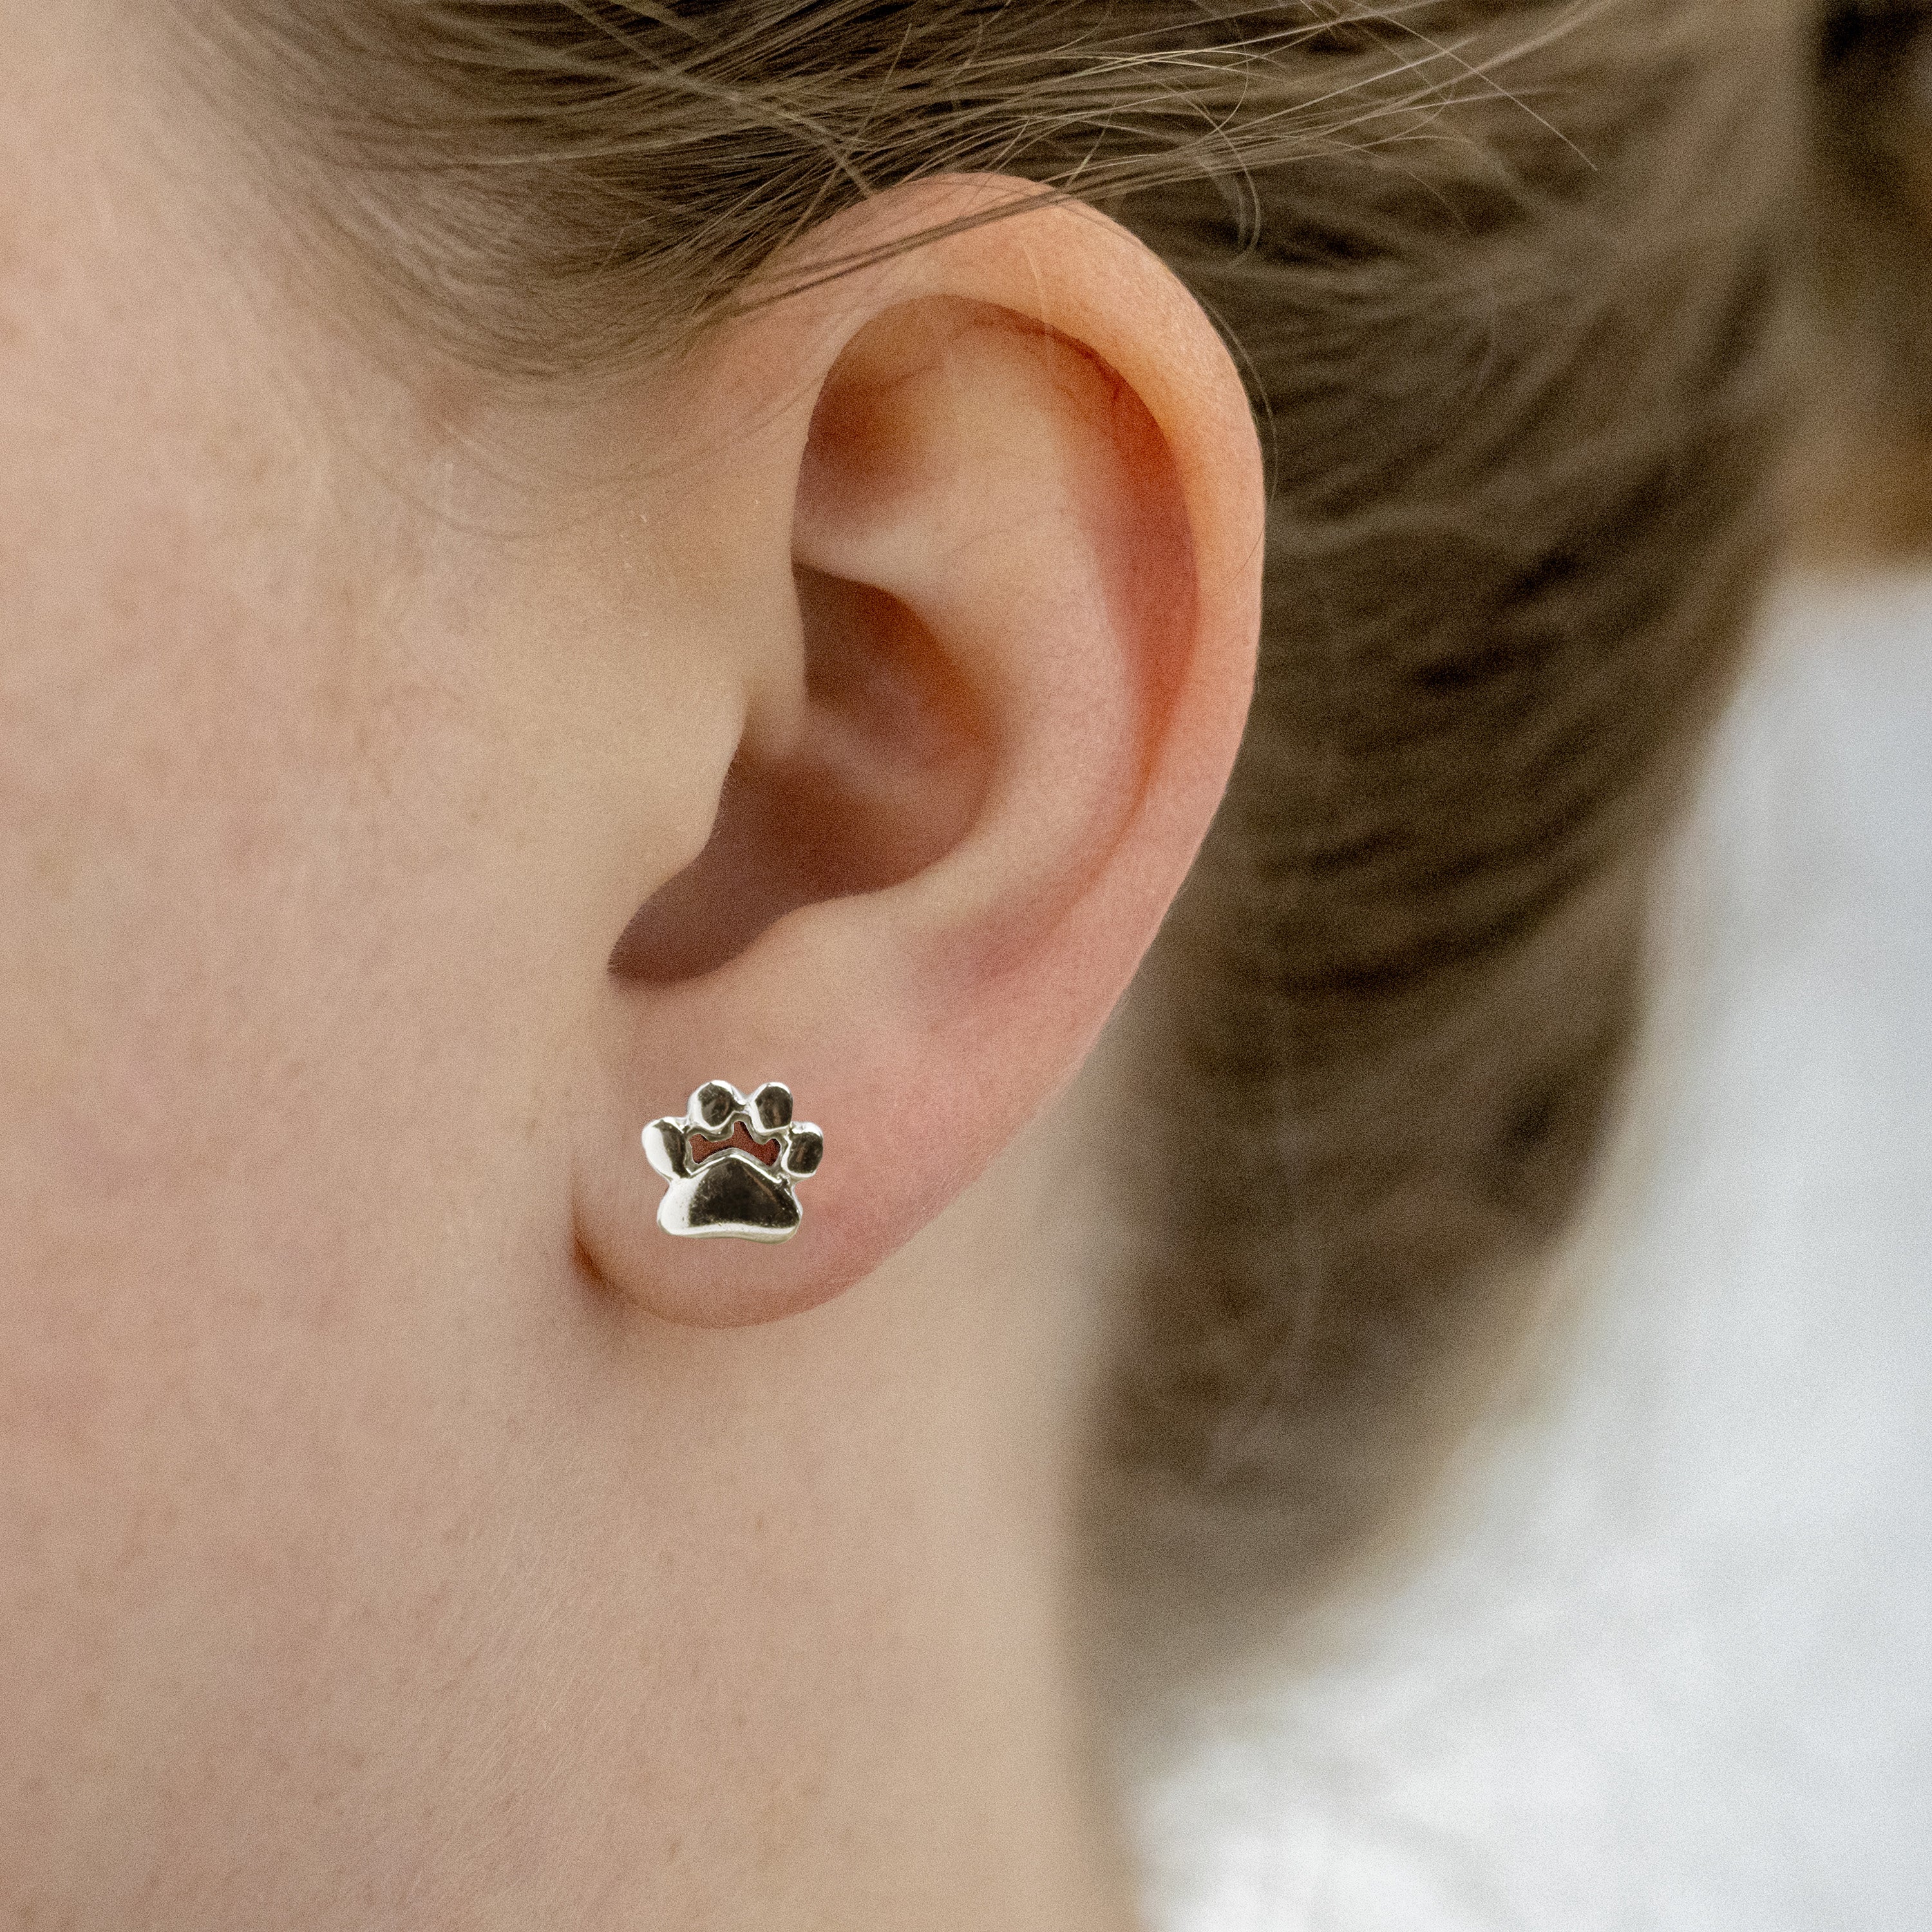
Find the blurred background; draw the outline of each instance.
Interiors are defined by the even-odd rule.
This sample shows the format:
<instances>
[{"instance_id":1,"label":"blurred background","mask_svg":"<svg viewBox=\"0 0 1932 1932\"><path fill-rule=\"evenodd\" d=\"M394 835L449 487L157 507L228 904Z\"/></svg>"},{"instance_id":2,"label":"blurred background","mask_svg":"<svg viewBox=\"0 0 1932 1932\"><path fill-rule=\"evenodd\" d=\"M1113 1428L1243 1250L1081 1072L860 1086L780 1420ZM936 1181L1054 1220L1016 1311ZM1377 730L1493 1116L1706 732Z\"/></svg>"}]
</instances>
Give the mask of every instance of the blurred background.
<instances>
[{"instance_id":1,"label":"blurred background","mask_svg":"<svg viewBox=\"0 0 1932 1932\"><path fill-rule=\"evenodd\" d=\"M1628 1114L1498 1400L1452 1459L1423 1520L1346 1584L1248 1642L1153 1672L1126 1705L1119 1742L1156 1922L1164 1931L1534 1932L1864 1932L1925 1924L1932 1893L1932 7L1867 1L1830 10L1820 29L1807 416L1793 464L1792 550L1659 908L1651 1025Z\"/></svg>"}]
</instances>

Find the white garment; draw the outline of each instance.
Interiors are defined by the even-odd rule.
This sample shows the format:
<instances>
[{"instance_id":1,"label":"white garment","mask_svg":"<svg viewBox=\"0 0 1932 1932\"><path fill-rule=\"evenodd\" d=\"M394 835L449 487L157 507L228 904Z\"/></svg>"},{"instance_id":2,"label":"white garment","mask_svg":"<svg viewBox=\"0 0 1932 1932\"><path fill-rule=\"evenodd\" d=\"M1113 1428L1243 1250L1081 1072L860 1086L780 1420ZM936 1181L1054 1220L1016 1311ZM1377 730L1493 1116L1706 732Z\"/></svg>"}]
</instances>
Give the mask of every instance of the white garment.
<instances>
[{"instance_id":1,"label":"white garment","mask_svg":"<svg viewBox=\"0 0 1932 1932\"><path fill-rule=\"evenodd\" d=\"M1400 1574L1331 1613L1318 1663L1282 1661L1266 1683L1192 1686L1173 1705L1144 1712L1124 1745L1155 1925L1175 1932L1904 1932L1932 1924L1932 575L1797 582L1776 600L1758 666L1731 714L1673 886L1640 1096L1563 1267L1584 1298L1537 1340L1514 1393L1459 1457L1426 1546Z\"/></svg>"}]
</instances>

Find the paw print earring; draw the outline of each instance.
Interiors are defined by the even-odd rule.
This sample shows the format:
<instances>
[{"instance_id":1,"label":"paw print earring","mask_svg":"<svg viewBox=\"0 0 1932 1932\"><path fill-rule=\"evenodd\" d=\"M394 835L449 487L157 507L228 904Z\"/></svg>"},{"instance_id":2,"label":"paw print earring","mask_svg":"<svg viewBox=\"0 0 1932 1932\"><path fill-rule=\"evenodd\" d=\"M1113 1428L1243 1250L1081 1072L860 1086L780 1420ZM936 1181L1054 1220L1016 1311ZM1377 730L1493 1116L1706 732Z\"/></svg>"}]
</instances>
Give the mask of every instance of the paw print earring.
<instances>
[{"instance_id":1,"label":"paw print earring","mask_svg":"<svg viewBox=\"0 0 1932 1932\"><path fill-rule=\"evenodd\" d=\"M658 1224L668 1234L690 1238L732 1237L766 1243L783 1241L797 1231L802 1220L794 1184L817 1171L824 1150L823 1135L815 1126L793 1120L793 1096L781 1082L767 1082L747 1099L728 1082L710 1080L692 1094L687 1116L656 1119L643 1130L643 1147L652 1167L670 1185L658 1209Z\"/></svg>"}]
</instances>

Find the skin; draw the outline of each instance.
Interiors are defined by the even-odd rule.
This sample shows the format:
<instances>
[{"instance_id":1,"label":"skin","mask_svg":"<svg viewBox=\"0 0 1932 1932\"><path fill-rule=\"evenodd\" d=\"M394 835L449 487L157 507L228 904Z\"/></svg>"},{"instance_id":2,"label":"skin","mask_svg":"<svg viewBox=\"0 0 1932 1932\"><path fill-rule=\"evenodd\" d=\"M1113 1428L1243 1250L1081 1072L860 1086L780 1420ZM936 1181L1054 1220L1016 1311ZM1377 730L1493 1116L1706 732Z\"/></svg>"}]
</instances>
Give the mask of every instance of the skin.
<instances>
[{"instance_id":1,"label":"skin","mask_svg":"<svg viewBox=\"0 0 1932 1932\"><path fill-rule=\"evenodd\" d=\"M1064 1244L1078 1113L1026 1128L1085 1055L1184 872L1226 776L1251 677L1258 577L1259 466L1240 389L1210 327L1151 257L1078 211L1030 212L758 315L675 366L544 394L450 365L280 255L275 224L124 21L10 1L0 6L0 1924L26 1927L1102 1927L1126 1918L1070 1691L1066 1513L1089 1340ZM787 1079L828 1142L798 1238L777 1250L664 1237L638 1132L707 1076ZM982 181L891 194L802 245L841 250L1013 192ZM753 801L827 803L844 842L813 873L778 809L718 815L734 762ZM650 970L612 974L613 947L652 904ZM784 916L747 933L719 910L766 901Z\"/></svg>"}]
</instances>

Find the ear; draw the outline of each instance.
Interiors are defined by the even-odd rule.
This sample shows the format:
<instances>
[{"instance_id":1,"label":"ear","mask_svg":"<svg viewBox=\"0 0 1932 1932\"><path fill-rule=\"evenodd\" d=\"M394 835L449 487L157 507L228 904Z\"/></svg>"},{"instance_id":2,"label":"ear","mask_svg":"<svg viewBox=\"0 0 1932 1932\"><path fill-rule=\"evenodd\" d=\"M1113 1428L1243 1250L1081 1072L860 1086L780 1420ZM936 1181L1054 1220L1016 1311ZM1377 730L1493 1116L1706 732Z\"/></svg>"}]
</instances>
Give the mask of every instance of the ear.
<instances>
[{"instance_id":1,"label":"ear","mask_svg":"<svg viewBox=\"0 0 1932 1932\"><path fill-rule=\"evenodd\" d=\"M895 190L840 220L774 268L768 286L793 291L723 329L680 376L699 417L715 412L739 547L729 568L758 584L750 603L785 614L744 695L746 722L704 851L644 904L617 943L595 1025L598 1077L585 1084L576 1136L578 1239L598 1272L659 1316L683 1323L736 1325L806 1309L866 1274L968 1183L1076 1068L1130 980L1204 834L1236 752L1251 688L1258 610L1262 498L1256 435L1240 382L1212 326L1156 257L1114 224L1008 182L951 181ZM823 1133L823 1161L794 1184L803 1223L784 1245L674 1238L658 1218L667 1180L710 1147L646 1124L708 1107L725 1135L737 1120L714 1080L746 1096L776 1080ZM936 228L943 238L829 279L818 272Z\"/></svg>"}]
</instances>

